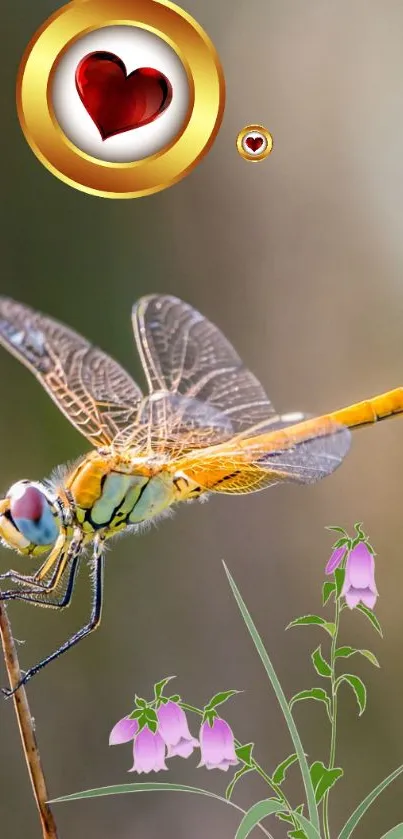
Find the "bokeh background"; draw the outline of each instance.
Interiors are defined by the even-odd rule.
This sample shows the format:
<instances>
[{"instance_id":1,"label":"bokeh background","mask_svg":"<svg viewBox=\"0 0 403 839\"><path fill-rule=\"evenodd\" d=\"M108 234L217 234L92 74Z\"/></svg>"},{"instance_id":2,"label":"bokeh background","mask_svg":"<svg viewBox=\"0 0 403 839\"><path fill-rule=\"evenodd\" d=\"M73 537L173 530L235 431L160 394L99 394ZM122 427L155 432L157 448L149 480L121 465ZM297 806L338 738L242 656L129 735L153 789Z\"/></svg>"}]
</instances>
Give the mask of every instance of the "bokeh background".
<instances>
[{"instance_id":1,"label":"bokeh background","mask_svg":"<svg viewBox=\"0 0 403 839\"><path fill-rule=\"evenodd\" d=\"M224 124L210 154L185 181L153 197L121 202L89 197L62 184L40 165L24 141L15 113L14 86L19 59L32 33L57 6L49 0L21 1L3 5L1 173L2 203L0 290L65 321L103 347L141 378L131 333L130 306L138 296L155 290L180 295L218 323L261 379L279 410L327 411L403 384L403 54L401 46L403 7L399 0L324 0L186 1L186 8L197 17L215 42L225 68L228 96ZM377 578L380 595L376 610L386 633L383 642L360 614L346 615L343 642L373 649L382 662L379 672L363 659L350 662L369 687L368 711L358 720L354 698L346 691L341 702L337 762L346 769L331 813L334 835L362 797L403 760L402 657L403 520L402 515L403 423L396 420L357 433L348 460L335 475L313 488L282 487L244 498L217 497L205 505L184 506L176 516L142 537L118 540L107 558L105 613L100 631L33 681L29 692L51 796L130 780L131 746L108 749L108 731L130 708L134 692L147 696L155 680L177 673L177 688L188 702L201 705L218 689L238 688L246 691L224 709L240 740L257 742L256 755L269 770L293 750L278 708L228 588L220 560L225 559L249 605L288 695L316 683L308 653L323 639L315 628L283 633L293 616L317 610L331 539L324 526L362 520L378 553ZM162 793L56 805L61 839L128 839L233 837L238 821L235 811L211 800ZM3 351L0 355L1 490L22 477L38 478L87 450L87 442L76 433L25 369ZM40 836L11 703L0 704L0 833L8 839ZM72 607L64 616L20 604L9 609L16 636L27 641L20 651L22 667L32 664L83 623L88 613L89 589L84 568ZM403 816L401 779L378 800L357 831L357 839L377 839ZM252 167L236 155L235 140L238 130L250 121L266 124L274 136L274 152L265 162ZM321 708L307 702L294 711L310 758L327 760L328 726ZM227 776L195 769L196 760L176 760L163 778L224 791ZM265 794L259 781L246 779L240 783L236 800L245 808ZM297 770L291 770L289 795L296 804L302 796ZM1 568L27 565L1 548ZM284 825L272 825L274 839L285 837Z\"/></svg>"}]
</instances>

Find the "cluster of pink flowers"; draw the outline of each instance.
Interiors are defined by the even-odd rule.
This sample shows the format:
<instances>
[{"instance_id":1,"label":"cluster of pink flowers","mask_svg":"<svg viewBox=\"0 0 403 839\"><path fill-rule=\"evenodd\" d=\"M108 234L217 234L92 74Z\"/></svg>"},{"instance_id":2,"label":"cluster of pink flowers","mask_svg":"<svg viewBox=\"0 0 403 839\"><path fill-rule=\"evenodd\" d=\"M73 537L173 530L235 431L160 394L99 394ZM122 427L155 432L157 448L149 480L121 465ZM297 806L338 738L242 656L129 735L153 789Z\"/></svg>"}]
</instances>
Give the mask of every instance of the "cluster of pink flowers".
<instances>
[{"instance_id":1,"label":"cluster of pink flowers","mask_svg":"<svg viewBox=\"0 0 403 839\"><path fill-rule=\"evenodd\" d=\"M202 723L199 734L199 739L194 738L190 733L185 712L176 701L168 700L159 706L156 712L158 723L156 730L152 731L148 725L140 727L138 720L125 717L116 723L110 734L109 745L116 745L133 740L133 752L134 762L130 772L144 773L155 772L168 769L164 760L177 756L187 758L193 753L194 749L200 747L201 759L198 766L204 766L208 769L219 769L226 771L239 763L235 753L234 737L231 728L224 720L217 716L210 723L207 719Z\"/></svg>"},{"instance_id":2,"label":"cluster of pink flowers","mask_svg":"<svg viewBox=\"0 0 403 839\"><path fill-rule=\"evenodd\" d=\"M169 698L163 696L163 689L172 677L161 681L154 686L154 700L149 703L136 697L136 711L117 722L110 733L109 744L115 745L133 741L133 767L128 771L140 773L167 770L166 760L175 756L187 758L199 747L201 759L198 766L226 771L240 762L237 757L233 732L227 722L217 715L216 707L238 692L231 690L214 696L201 713L203 718L197 740L190 732L185 711L178 694ZM358 523L355 538L350 538L342 528L329 528L340 532L344 535L334 546L333 552L326 566L326 574L341 573L336 570L340 567L345 572L340 594L351 609L361 604L373 610L378 596L375 580L375 567L374 552ZM188 705L187 710L197 710Z\"/></svg>"}]
</instances>

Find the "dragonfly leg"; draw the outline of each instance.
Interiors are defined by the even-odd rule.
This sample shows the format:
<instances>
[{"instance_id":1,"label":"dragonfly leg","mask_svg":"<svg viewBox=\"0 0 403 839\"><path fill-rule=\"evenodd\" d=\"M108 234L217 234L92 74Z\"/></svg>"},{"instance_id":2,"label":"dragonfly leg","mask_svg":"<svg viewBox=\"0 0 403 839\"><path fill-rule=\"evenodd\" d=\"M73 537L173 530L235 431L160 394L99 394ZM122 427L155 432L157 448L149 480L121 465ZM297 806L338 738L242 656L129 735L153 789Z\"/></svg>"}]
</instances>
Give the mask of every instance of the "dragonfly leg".
<instances>
[{"instance_id":1,"label":"dragonfly leg","mask_svg":"<svg viewBox=\"0 0 403 839\"><path fill-rule=\"evenodd\" d=\"M30 577L9 572L0 576L0 580L8 578L18 584L35 586L30 590L25 592L25 594L31 594L43 592L48 593L54 590L57 586L68 564L75 555L80 551L83 539L81 531L77 529L67 551L65 549L65 545L66 541L65 536L61 534L54 548L49 556L38 571ZM15 590L0 592L0 599L27 599L21 596L21 592ZM53 565L55 566L53 573L49 580L45 582L41 580L46 572L50 570Z\"/></svg>"},{"instance_id":2,"label":"dragonfly leg","mask_svg":"<svg viewBox=\"0 0 403 839\"><path fill-rule=\"evenodd\" d=\"M67 585L63 596L59 599L54 600L46 598L47 592L42 593L35 589L28 591L18 591L12 590L5 592L0 592L0 601L5 600L17 600L26 602L48 608L61 609L67 607L70 603L74 587L75 580L80 556L78 552L72 560L69 572Z\"/></svg>"},{"instance_id":3,"label":"dragonfly leg","mask_svg":"<svg viewBox=\"0 0 403 839\"><path fill-rule=\"evenodd\" d=\"M42 565L31 575L25 575L13 570L10 570L0 575L0 580L11 579L11 581L21 585L34 585L39 590L48 588L49 584L41 582L44 575L49 571L52 566L56 563L56 571L59 566L59 562L66 542L66 533L64 529L60 534L55 544L50 553ZM50 584L53 578L52 576Z\"/></svg>"},{"instance_id":4,"label":"dragonfly leg","mask_svg":"<svg viewBox=\"0 0 403 839\"><path fill-rule=\"evenodd\" d=\"M0 582L4 580L10 580L13 582L23 585L34 585L34 575L23 575L16 571L11 569L6 572L0 574Z\"/></svg>"},{"instance_id":5,"label":"dragonfly leg","mask_svg":"<svg viewBox=\"0 0 403 839\"><path fill-rule=\"evenodd\" d=\"M25 672L20 681L13 690L7 689L1 690L6 697L12 696L21 686L25 684L41 669L64 653L93 631L99 626L101 620L103 593L103 583L104 561L103 546L101 540L97 540L94 545L94 553L92 562L93 574L91 577L92 581L92 605L91 614L89 622L50 655Z\"/></svg>"}]
</instances>

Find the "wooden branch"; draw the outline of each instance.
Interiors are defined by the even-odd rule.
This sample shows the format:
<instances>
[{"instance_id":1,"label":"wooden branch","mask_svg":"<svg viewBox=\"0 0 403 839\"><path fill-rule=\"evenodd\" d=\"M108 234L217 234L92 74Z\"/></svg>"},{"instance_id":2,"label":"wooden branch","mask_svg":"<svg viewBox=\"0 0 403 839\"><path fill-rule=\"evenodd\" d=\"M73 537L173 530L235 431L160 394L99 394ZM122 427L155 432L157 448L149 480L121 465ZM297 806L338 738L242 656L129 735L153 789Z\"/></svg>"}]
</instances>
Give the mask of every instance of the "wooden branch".
<instances>
[{"instance_id":1,"label":"wooden branch","mask_svg":"<svg viewBox=\"0 0 403 839\"><path fill-rule=\"evenodd\" d=\"M58 839L57 827L50 807L48 803L48 795L39 752L32 718L29 707L25 687L20 687L13 696L14 706L20 732L23 750L30 778L42 828L43 839ZM0 632L5 662L11 689L14 689L21 679L21 672L14 640L5 604L0 602Z\"/></svg>"}]
</instances>

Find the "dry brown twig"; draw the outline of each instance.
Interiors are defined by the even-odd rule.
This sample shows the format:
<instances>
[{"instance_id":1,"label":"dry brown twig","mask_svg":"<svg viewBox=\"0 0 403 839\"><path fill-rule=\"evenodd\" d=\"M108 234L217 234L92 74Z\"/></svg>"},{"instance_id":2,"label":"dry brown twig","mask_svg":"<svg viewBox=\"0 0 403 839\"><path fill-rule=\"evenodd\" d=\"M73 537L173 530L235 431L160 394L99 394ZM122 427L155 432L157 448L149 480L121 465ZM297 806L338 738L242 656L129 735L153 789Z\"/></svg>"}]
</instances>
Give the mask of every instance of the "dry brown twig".
<instances>
[{"instance_id":1,"label":"dry brown twig","mask_svg":"<svg viewBox=\"0 0 403 839\"><path fill-rule=\"evenodd\" d=\"M58 839L57 829L51 808L48 803L48 795L34 728L33 720L30 711L25 688L21 687L13 696L13 700L19 728L25 757L42 828L43 839ZM5 604L0 602L0 632L5 662L11 689L15 688L21 677L21 672L14 640Z\"/></svg>"}]
</instances>

